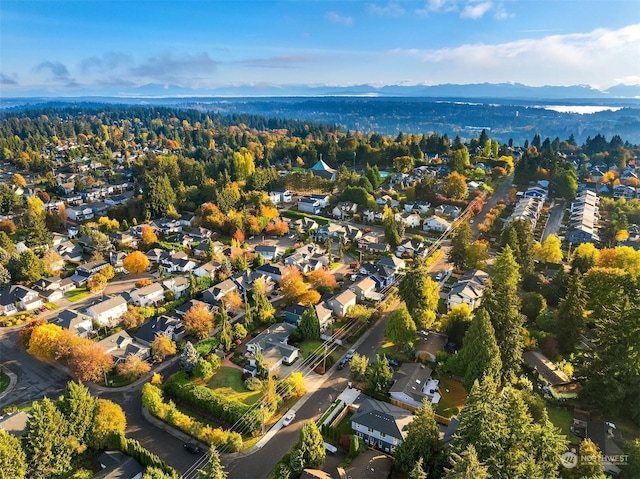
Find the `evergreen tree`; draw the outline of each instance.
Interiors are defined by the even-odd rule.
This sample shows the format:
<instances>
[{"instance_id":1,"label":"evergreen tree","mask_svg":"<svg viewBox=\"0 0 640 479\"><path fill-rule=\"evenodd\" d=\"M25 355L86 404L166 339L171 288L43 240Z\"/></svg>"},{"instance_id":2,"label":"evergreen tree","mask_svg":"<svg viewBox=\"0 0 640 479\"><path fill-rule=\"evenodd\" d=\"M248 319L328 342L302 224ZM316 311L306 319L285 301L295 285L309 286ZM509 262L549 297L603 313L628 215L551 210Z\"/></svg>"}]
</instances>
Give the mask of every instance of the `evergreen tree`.
<instances>
[{"instance_id":1,"label":"evergreen tree","mask_svg":"<svg viewBox=\"0 0 640 479\"><path fill-rule=\"evenodd\" d=\"M367 387L371 390L377 393L383 393L386 389L393 376L393 372L389 366L385 356L376 355L376 361L369 364L366 375L367 377Z\"/></svg>"},{"instance_id":2,"label":"evergreen tree","mask_svg":"<svg viewBox=\"0 0 640 479\"><path fill-rule=\"evenodd\" d=\"M400 226L398 221L396 221L395 216L392 210L389 206L385 206L383 216L383 222L385 238L386 242L392 247L390 248L395 248L399 245L401 240L404 233L404 229Z\"/></svg>"},{"instance_id":3,"label":"evergreen tree","mask_svg":"<svg viewBox=\"0 0 640 479\"><path fill-rule=\"evenodd\" d=\"M12 434L0 429L0 479L24 479L27 471L26 462L26 457L19 439Z\"/></svg>"},{"instance_id":4,"label":"evergreen tree","mask_svg":"<svg viewBox=\"0 0 640 479\"><path fill-rule=\"evenodd\" d=\"M489 473L486 467L479 460L474 446L471 443L460 455L452 452L450 460L453 466L452 468L447 470L444 479L490 479Z\"/></svg>"},{"instance_id":5,"label":"evergreen tree","mask_svg":"<svg viewBox=\"0 0 640 479\"><path fill-rule=\"evenodd\" d=\"M326 456L326 452L323 438L315 422L313 421L308 421L302 427L299 434L299 440L295 447L303 462L305 468L318 468L324 463Z\"/></svg>"},{"instance_id":6,"label":"evergreen tree","mask_svg":"<svg viewBox=\"0 0 640 479\"><path fill-rule=\"evenodd\" d=\"M463 348L459 354L460 362L465 371L463 383L466 389L470 390L476 380L482 380L483 377L488 376L492 378L497 384L500 380L502 364L499 349L496 342L495 333L487 312L481 308L477 312L464 338L463 344Z\"/></svg>"},{"instance_id":7,"label":"evergreen tree","mask_svg":"<svg viewBox=\"0 0 640 479\"><path fill-rule=\"evenodd\" d=\"M440 289L438 283L434 281L429 274L426 267L421 266L416 268L408 270L399 285L398 292L400 297L405 303L411 317L419 329L430 329L435 321L438 304L440 297Z\"/></svg>"},{"instance_id":8,"label":"evergreen tree","mask_svg":"<svg viewBox=\"0 0 640 479\"><path fill-rule=\"evenodd\" d=\"M466 269L467 263L466 252L471 243L472 237L472 232L469 223L465 221L466 222L461 223L455 231L451 243L451 247L448 254L447 261L455 266L455 268L461 270Z\"/></svg>"},{"instance_id":9,"label":"evergreen tree","mask_svg":"<svg viewBox=\"0 0 640 479\"><path fill-rule=\"evenodd\" d=\"M64 395L60 399L57 404L58 409L64 414L69 426L69 434L77 438L77 440L86 444L89 439L89 435L93 423L96 406L96 400L85 386L79 383L73 382L68 382Z\"/></svg>"},{"instance_id":10,"label":"evergreen tree","mask_svg":"<svg viewBox=\"0 0 640 479\"><path fill-rule=\"evenodd\" d=\"M519 279L519 269L508 244L496 258L493 268L491 282L483 293L482 305L488 313L495 331L496 341L501 353L502 368L502 377L505 384L518 372L522 358L523 341L522 330L523 321L519 311L520 306L517 294Z\"/></svg>"},{"instance_id":11,"label":"evergreen tree","mask_svg":"<svg viewBox=\"0 0 640 479\"><path fill-rule=\"evenodd\" d=\"M219 339L222 350L226 352L230 351L233 338L233 332L225 305L222 303L218 314L219 332L218 339Z\"/></svg>"},{"instance_id":12,"label":"evergreen tree","mask_svg":"<svg viewBox=\"0 0 640 479\"><path fill-rule=\"evenodd\" d=\"M428 476L423 467L423 459L424 458L420 457L413 467L409 473L409 479L428 479Z\"/></svg>"},{"instance_id":13,"label":"evergreen tree","mask_svg":"<svg viewBox=\"0 0 640 479\"><path fill-rule=\"evenodd\" d=\"M158 217L166 214L170 207L174 207L176 200L176 195L166 174L162 174L158 176L147 175L145 178L145 185L143 196L145 208L149 213L152 218Z\"/></svg>"},{"instance_id":14,"label":"evergreen tree","mask_svg":"<svg viewBox=\"0 0 640 479\"><path fill-rule=\"evenodd\" d=\"M320 338L320 326L317 314L314 306L312 305L307 308L307 309L302 315L299 321L298 328L297 328L302 338L306 340L315 340Z\"/></svg>"},{"instance_id":15,"label":"evergreen tree","mask_svg":"<svg viewBox=\"0 0 640 479\"><path fill-rule=\"evenodd\" d=\"M199 479L226 479L228 475L221 463L219 455L215 447L212 446L209 453L209 457L206 468L202 470L198 470L198 475Z\"/></svg>"},{"instance_id":16,"label":"evergreen tree","mask_svg":"<svg viewBox=\"0 0 640 479\"><path fill-rule=\"evenodd\" d=\"M199 356L195 348L191 342L187 341L183 350L180 357L180 363L182 367L189 375L198 364Z\"/></svg>"},{"instance_id":17,"label":"evergreen tree","mask_svg":"<svg viewBox=\"0 0 640 479\"><path fill-rule=\"evenodd\" d=\"M63 414L58 410L50 399L46 398L41 401L34 403L27 423L24 438L24 446L28 462L28 473L29 477L48 478L63 477L72 469L72 460L78 444L77 440L69 435L69 426Z\"/></svg>"},{"instance_id":18,"label":"evergreen tree","mask_svg":"<svg viewBox=\"0 0 640 479\"><path fill-rule=\"evenodd\" d=\"M409 424L406 435L403 441L396 449L394 454L397 466L403 471L407 472L411 471L416 463L420 458L424 460L424 469L432 471L437 462L442 450L442 445L439 438L439 427L435 421L435 417L430 402L424 400L421 408L416 411L414 418Z\"/></svg>"},{"instance_id":19,"label":"evergreen tree","mask_svg":"<svg viewBox=\"0 0 640 479\"><path fill-rule=\"evenodd\" d=\"M577 272L571 277L569 289L565 298L560 304L558 312L556 327L556 336L560 350L564 353L571 353L578 343L580 336L580 332L584 324L584 320L586 304L586 297L580 274Z\"/></svg>"},{"instance_id":20,"label":"evergreen tree","mask_svg":"<svg viewBox=\"0 0 640 479\"><path fill-rule=\"evenodd\" d=\"M599 457L601 453L597 445L587 438L583 440L580 444L578 453L579 457L577 466L568 470L567 476L573 479L580 479L602 473L604 469L601 461L584 460L580 460L580 458L585 457L593 458L594 457Z\"/></svg>"}]
</instances>

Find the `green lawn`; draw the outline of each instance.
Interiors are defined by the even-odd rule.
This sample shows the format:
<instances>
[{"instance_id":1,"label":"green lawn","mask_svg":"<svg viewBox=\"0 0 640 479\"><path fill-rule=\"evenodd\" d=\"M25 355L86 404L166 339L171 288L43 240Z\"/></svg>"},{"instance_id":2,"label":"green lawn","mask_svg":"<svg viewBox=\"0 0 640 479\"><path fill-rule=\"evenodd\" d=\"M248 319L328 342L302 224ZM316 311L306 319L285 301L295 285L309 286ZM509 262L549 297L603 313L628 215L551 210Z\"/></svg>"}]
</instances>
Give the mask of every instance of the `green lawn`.
<instances>
[{"instance_id":1,"label":"green lawn","mask_svg":"<svg viewBox=\"0 0 640 479\"><path fill-rule=\"evenodd\" d=\"M213 377L207 384L209 388L216 391L216 393L223 395L229 399L238 401L248 405L252 405L260 399L261 395L261 391L250 391L245 388L242 379L242 371L238 369L229 367L221 367Z\"/></svg>"},{"instance_id":2,"label":"green lawn","mask_svg":"<svg viewBox=\"0 0 640 479\"><path fill-rule=\"evenodd\" d=\"M441 398L435 410L436 413L445 417L451 417L462 409L466 401L467 393L461 382L447 377L440 378L439 389L441 394Z\"/></svg>"},{"instance_id":3,"label":"green lawn","mask_svg":"<svg viewBox=\"0 0 640 479\"><path fill-rule=\"evenodd\" d=\"M298 345L302 356L305 359L311 354L315 352L321 353L324 342L320 340L307 340ZM329 355L334 359L334 363L342 356L343 352L342 348L339 348L335 350Z\"/></svg>"},{"instance_id":4,"label":"green lawn","mask_svg":"<svg viewBox=\"0 0 640 479\"><path fill-rule=\"evenodd\" d=\"M4 391L8 386L10 382L10 379L8 375L4 373L3 372L0 376L0 393Z\"/></svg>"},{"instance_id":5,"label":"green lawn","mask_svg":"<svg viewBox=\"0 0 640 479\"><path fill-rule=\"evenodd\" d=\"M579 444L580 439L576 436L571 433L570 428L572 424L573 420L573 411L552 407L548 407L547 410L550 421L557 427L562 430L561 431L571 442L575 444Z\"/></svg>"},{"instance_id":6,"label":"green lawn","mask_svg":"<svg viewBox=\"0 0 640 479\"><path fill-rule=\"evenodd\" d=\"M71 290L67 292L67 298L70 302L74 302L79 300L85 297L89 294L89 291L87 287L82 287L80 288L76 288Z\"/></svg>"},{"instance_id":7,"label":"green lawn","mask_svg":"<svg viewBox=\"0 0 640 479\"><path fill-rule=\"evenodd\" d=\"M398 349L395 344L389 341L384 341L379 349L377 353L381 358L383 354L388 358L392 358L401 362L408 362L412 360L406 357L404 351Z\"/></svg>"},{"instance_id":8,"label":"green lawn","mask_svg":"<svg viewBox=\"0 0 640 479\"><path fill-rule=\"evenodd\" d=\"M47 302L45 305L48 310L55 310L59 309L59 306L55 303L51 302Z\"/></svg>"}]
</instances>

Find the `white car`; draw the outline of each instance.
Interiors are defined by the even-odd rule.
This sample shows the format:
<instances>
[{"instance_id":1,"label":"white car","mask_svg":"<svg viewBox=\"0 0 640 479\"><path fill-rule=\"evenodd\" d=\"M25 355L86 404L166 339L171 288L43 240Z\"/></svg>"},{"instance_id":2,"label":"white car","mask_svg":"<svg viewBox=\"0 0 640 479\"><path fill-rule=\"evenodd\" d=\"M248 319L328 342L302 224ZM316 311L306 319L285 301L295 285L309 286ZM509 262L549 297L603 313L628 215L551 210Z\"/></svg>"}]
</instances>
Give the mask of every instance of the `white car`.
<instances>
[{"instance_id":1,"label":"white car","mask_svg":"<svg viewBox=\"0 0 640 479\"><path fill-rule=\"evenodd\" d=\"M292 410L290 410L284 417L282 423L283 427L286 426L290 425L295 418L296 413Z\"/></svg>"}]
</instances>

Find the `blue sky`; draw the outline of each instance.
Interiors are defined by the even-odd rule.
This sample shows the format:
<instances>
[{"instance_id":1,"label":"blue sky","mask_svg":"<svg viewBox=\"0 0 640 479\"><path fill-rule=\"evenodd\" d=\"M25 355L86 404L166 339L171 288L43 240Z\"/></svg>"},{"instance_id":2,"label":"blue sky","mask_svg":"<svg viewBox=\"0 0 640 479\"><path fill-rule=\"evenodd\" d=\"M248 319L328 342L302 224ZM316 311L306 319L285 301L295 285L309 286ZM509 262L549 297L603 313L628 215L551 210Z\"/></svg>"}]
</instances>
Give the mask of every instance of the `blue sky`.
<instances>
[{"instance_id":1,"label":"blue sky","mask_svg":"<svg viewBox=\"0 0 640 479\"><path fill-rule=\"evenodd\" d=\"M435 0L374 2L354 0L330 1L242 1L55 1L1 0L0 5L0 86L3 97L45 92L64 94L118 94L146 84L173 85L200 90L232 85L268 85L439 84L443 83L516 82L534 86L586 84L603 89L619 83L640 84L640 2L636 0Z\"/></svg>"}]
</instances>

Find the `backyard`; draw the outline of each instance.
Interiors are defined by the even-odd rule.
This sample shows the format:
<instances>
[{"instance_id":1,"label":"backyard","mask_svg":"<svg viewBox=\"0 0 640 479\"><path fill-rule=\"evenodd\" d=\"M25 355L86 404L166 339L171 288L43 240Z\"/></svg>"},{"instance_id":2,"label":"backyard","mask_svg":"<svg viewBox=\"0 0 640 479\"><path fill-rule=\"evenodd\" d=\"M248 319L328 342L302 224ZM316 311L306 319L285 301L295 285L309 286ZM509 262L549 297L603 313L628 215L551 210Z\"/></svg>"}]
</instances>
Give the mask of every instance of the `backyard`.
<instances>
[{"instance_id":1,"label":"backyard","mask_svg":"<svg viewBox=\"0 0 640 479\"><path fill-rule=\"evenodd\" d=\"M580 438L572 434L570 428L573 421L573 411L554 407L547 407L549 419L556 427L558 427L571 443L575 444L579 444Z\"/></svg>"},{"instance_id":2,"label":"backyard","mask_svg":"<svg viewBox=\"0 0 640 479\"><path fill-rule=\"evenodd\" d=\"M436 414L446 417L452 417L462 410L466 401L467 393L461 382L445 376L440 379L439 390L441 398L435 409Z\"/></svg>"}]
</instances>

